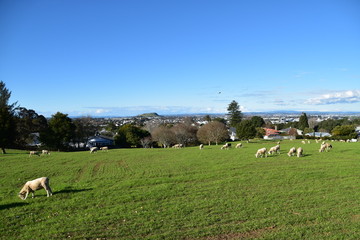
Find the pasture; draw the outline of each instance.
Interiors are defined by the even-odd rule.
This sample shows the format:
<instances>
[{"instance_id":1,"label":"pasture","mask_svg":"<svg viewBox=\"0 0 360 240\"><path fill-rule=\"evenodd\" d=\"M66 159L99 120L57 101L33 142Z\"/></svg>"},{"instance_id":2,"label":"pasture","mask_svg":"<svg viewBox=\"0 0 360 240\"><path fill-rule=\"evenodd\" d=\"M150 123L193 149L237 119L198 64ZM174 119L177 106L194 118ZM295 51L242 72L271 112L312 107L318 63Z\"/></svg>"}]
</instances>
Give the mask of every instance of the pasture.
<instances>
[{"instance_id":1,"label":"pasture","mask_svg":"<svg viewBox=\"0 0 360 240\"><path fill-rule=\"evenodd\" d=\"M274 154L266 158L255 158L256 150L264 146L268 149L277 143L269 141L248 142L240 149L220 150L221 145L204 146L203 151L196 147L180 149L118 149L91 154L87 152L75 152L71 153L55 152L45 156L29 156L28 152L13 150L8 150L9 154L0 156L0 239L201 239L205 240L230 239L360 239L360 143L346 143L334 142L332 151L319 153L320 143L301 144L301 141L281 141L281 155ZM25 182L43 176L49 177L54 196L47 198L45 190L37 191L34 199L21 200L17 195ZM292 146L304 148L304 157L299 158L286 156Z\"/></svg>"}]
</instances>

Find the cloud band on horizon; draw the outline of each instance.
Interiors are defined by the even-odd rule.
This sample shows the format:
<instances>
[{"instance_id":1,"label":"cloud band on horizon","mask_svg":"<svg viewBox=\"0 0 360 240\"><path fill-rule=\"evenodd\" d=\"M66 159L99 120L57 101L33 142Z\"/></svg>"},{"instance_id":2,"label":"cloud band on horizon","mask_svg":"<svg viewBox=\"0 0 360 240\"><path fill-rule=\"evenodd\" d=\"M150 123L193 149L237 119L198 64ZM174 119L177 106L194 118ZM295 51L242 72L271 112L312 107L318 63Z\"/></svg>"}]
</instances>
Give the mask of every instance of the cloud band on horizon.
<instances>
[{"instance_id":1,"label":"cloud band on horizon","mask_svg":"<svg viewBox=\"0 0 360 240\"><path fill-rule=\"evenodd\" d=\"M308 99L305 103L307 104L314 105L327 105L334 104L353 103L360 102L360 90L347 90L349 91L336 92L334 93L324 94L319 97L315 98Z\"/></svg>"}]
</instances>

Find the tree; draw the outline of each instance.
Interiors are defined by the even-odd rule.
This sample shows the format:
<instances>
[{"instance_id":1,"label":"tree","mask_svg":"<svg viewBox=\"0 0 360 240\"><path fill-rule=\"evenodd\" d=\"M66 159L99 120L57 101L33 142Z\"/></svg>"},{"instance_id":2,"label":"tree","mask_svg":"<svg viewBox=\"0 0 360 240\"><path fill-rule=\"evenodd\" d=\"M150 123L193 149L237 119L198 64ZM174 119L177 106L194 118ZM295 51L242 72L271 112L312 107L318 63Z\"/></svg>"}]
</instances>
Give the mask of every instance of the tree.
<instances>
[{"instance_id":1,"label":"tree","mask_svg":"<svg viewBox=\"0 0 360 240\"><path fill-rule=\"evenodd\" d=\"M93 123L93 119L90 117L81 117L73 120L73 122L75 126L75 133L74 140L78 143L86 143L88 139L89 139L92 135L93 137L98 129Z\"/></svg>"},{"instance_id":2,"label":"tree","mask_svg":"<svg viewBox=\"0 0 360 240\"><path fill-rule=\"evenodd\" d=\"M335 137L340 137L349 139L350 138L355 138L357 137L357 133L355 131L355 127L352 125L345 125L341 126L336 126L332 131L332 135Z\"/></svg>"},{"instance_id":3,"label":"tree","mask_svg":"<svg viewBox=\"0 0 360 240\"><path fill-rule=\"evenodd\" d=\"M47 122L46 118L42 115L38 115L35 111L31 109L27 109L24 107L19 107L15 109L15 118L17 127L16 130L17 132L15 142L16 146L19 147L23 148L28 144L33 142L34 140L33 133L38 133L46 129L47 127Z\"/></svg>"},{"instance_id":4,"label":"tree","mask_svg":"<svg viewBox=\"0 0 360 240\"><path fill-rule=\"evenodd\" d=\"M242 120L242 114L240 110L240 106L238 104L234 99L229 105L227 111L228 109L228 114L227 114L229 117L230 126L232 127L236 127Z\"/></svg>"},{"instance_id":5,"label":"tree","mask_svg":"<svg viewBox=\"0 0 360 240\"><path fill-rule=\"evenodd\" d=\"M118 130L117 134L114 139L116 144L117 145L121 147L130 147L134 146L137 147L141 145L141 139L143 139L150 136L149 132L134 125L130 124L126 124L122 126Z\"/></svg>"},{"instance_id":6,"label":"tree","mask_svg":"<svg viewBox=\"0 0 360 240\"><path fill-rule=\"evenodd\" d=\"M219 141L220 142L225 140L229 138L229 134L225 124L222 123L217 121L213 121L215 122L211 122L204 125L198 130L197 135L198 139L203 143L208 143L210 146L211 142L217 143L215 144L217 145Z\"/></svg>"},{"instance_id":7,"label":"tree","mask_svg":"<svg viewBox=\"0 0 360 240\"><path fill-rule=\"evenodd\" d=\"M196 135L197 131L197 128L189 124L181 123L180 123L171 128L171 130L174 132L177 143L180 143L184 145L182 146L185 146L196 141L197 139Z\"/></svg>"},{"instance_id":8,"label":"tree","mask_svg":"<svg viewBox=\"0 0 360 240\"><path fill-rule=\"evenodd\" d=\"M69 143L74 139L75 135L75 126L71 119L67 115L62 113L58 112L52 116L48 122L48 128L40 133L40 141L52 149L59 150L67 150L69 147Z\"/></svg>"},{"instance_id":9,"label":"tree","mask_svg":"<svg viewBox=\"0 0 360 240\"><path fill-rule=\"evenodd\" d=\"M298 128L302 130L305 130L305 128L309 128L308 118L307 117L306 113L302 113L302 115L300 116Z\"/></svg>"},{"instance_id":10,"label":"tree","mask_svg":"<svg viewBox=\"0 0 360 240\"><path fill-rule=\"evenodd\" d=\"M16 132L16 123L14 117L14 109L17 103L9 104L9 100L11 96L11 91L10 91L5 87L5 83L2 81L0 81L0 148L2 149L2 153L6 155L6 151L5 149L9 147L14 143Z\"/></svg>"},{"instance_id":11,"label":"tree","mask_svg":"<svg viewBox=\"0 0 360 240\"><path fill-rule=\"evenodd\" d=\"M243 120L237 125L236 129L236 133L239 139L250 139L255 137L257 132L256 133L256 129L253 124L251 120Z\"/></svg>"},{"instance_id":12,"label":"tree","mask_svg":"<svg viewBox=\"0 0 360 240\"><path fill-rule=\"evenodd\" d=\"M252 126L256 128L259 127L263 127L265 124L265 122L263 118L259 116L253 116L250 120L252 125L254 125Z\"/></svg>"},{"instance_id":13,"label":"tree","mask_svg":"<svg viewBox=\"0 0 360 240\"><path fill-rule=\"evenodd\" d=\"M152 139L156 141L160 144L165 148L170 147L171 144L175 143L175 135L173 131L169 128L165 126L159 126L158 128L154 129L152 133L151 132L152 138Z\"/></svg>"}]
</instances>

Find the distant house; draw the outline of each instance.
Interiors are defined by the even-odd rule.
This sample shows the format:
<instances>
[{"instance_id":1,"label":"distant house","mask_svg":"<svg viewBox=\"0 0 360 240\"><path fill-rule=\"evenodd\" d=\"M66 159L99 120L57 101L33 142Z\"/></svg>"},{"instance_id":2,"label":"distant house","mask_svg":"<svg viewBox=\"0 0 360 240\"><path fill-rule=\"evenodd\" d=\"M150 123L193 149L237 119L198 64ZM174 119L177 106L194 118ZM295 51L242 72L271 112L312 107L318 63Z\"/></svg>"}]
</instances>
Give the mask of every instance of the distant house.
<instances>
[{"instance_id":1,"label":"distant house","mask_svg":"<svg viewBox=\"0 0 360 240\"><path fill-rule=\"evenodd\" d=\"M273 139L282 139L282 136L280 136L280 132L278 130L269 128L264 128L265 132L264 139L270 140Z\"/></svg>"},{"instance_id":2,"label":"distant house","mask_svg":"<svg viewBox=\"0 0 360 240\"><path fill-rule=\"evenodd\" d=\"M303 131L295 128L289 127L291 128L282 129L278 131L281 133L288 134L288 135L292 132L296 131L297 136L298 135L302 135L303 133Z\"/></svg>"},{"instance_id":3,"label":"distant house","mask_svg":"<svg viewBox=\"0 0 360 240\"><path fill-rule=\"evenodd\" d=\"M114 143L114 139L107 137L99 135L98 136L94 136L89 138L87 142L86 147L90 148L91 147L97 147L108 146L112 146L116 143Z\"/></svg>"},{"instance_id":4,"label":"distant house","mask_svg":"<svg viewBox=\"0 0 360 240\"><path fill-rule=\"evenodd\" d=\"M232 127L230 127L229 130L229 136L232 141L234 141L238 139L237 135L236 134L236 128Z\"/></svg>"}]
</instances>

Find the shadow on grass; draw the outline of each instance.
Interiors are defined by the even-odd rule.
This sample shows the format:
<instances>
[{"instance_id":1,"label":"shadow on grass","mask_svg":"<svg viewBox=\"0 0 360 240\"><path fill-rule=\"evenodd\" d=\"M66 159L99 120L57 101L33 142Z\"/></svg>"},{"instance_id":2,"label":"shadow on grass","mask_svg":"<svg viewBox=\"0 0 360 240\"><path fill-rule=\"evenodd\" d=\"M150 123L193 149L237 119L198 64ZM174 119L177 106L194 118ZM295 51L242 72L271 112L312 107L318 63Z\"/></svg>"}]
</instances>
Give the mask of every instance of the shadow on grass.
<instances>
[{"instance_id":1,"label":"shadow on grass","mask_svg":"<svg viewBox=\"0 0 360 240\"><path fill-rule=\"evenodd\" d=\"M0 210L8 209L16 207L25 206L23 205L27 205L30 203L25 203L15 202L17 203L12 203L8 204L0 205Z\"/></svg>"},{"instance_id":2,"label":"shadow on grass","mask_svg":"<svg viewBox=\"0 0 360 240\"><path fill-rule=\"evenodd\" d=\"M53 193L53 195L65 193L77 193L86 191L90 191L94 189L90 188L84 189L78 189L66 188L64 189Z\"/></svg>"}]
</instances>

